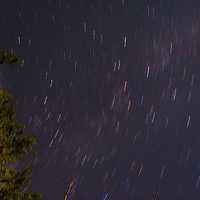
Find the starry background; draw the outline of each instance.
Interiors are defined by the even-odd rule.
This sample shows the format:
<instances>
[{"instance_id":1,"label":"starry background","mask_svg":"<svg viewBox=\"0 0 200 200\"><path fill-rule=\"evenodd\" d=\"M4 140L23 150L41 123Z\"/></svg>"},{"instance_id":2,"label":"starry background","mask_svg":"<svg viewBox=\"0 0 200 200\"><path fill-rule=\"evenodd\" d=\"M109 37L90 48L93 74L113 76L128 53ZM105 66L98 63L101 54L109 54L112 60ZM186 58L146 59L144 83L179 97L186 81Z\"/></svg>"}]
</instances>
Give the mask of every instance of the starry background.
<instances>
[{"instance_id":1,"label":"starry background","mask_svg":"<svg viewBox=\"0 0 200 200\"><path fill-rule=\"evenodd\" d=\"M1 48L13 48L17 55L23 58L24 62L18 67L2 67L1 78L1 83L11 91L15 96L18 118L26 124L27 131L33 133L38 139L37 149L38 153L33 162L33 178L31 189L42 193L45 200L63 199L65 191L69 199L92 200L111 200L126 199L142 200L151 199L156 192L161 200L194 200L200 198L200 137L199 133L200 89L200 24L200 5L199 1L173 0L160 0L156 1L144 0L56 0L36 0L32 1L22 0L3 0L0 7L0 40Z\"/></svg>"}]
</instances>

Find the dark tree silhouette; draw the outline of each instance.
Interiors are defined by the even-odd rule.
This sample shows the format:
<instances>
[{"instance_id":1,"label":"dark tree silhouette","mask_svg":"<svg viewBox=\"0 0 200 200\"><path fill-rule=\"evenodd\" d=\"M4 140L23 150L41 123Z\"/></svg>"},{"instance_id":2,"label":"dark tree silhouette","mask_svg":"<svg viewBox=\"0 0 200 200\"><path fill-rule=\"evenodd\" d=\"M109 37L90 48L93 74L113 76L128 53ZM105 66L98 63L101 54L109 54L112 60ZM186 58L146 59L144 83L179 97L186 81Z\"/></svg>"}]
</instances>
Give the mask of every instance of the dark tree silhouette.
<instances>
[{"instance_id":1,"label":"dark tree silhouette","mask_svg":"<svg viewBox=\"0 0 200 200\"><path fill-rule=\"evenodd\" d=\"M36 142L35 138L29 135L25 134L24 129L24 125L17 121L15 109L13 103L13 99L11 95L6 91L0 87L0 200L40 200L41 198L40 194L28 191L28 186L30 182L31 178L31 166L27 166L23 167L21 162L25 157L29 156L33 149L32 148ZM0 49L0 63L9 64L13 63L17 63L19 60L14 54Z\"/></svg>"}]
</instances>

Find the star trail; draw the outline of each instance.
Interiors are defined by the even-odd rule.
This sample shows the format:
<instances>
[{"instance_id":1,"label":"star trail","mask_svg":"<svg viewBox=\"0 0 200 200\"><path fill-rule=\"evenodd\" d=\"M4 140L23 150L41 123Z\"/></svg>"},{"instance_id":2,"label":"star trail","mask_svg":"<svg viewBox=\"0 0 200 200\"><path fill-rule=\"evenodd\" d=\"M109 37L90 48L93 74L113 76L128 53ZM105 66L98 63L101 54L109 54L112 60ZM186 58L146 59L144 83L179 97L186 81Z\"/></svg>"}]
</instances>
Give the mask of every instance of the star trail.
<instances>
[{"instance_id":1,"label":"star trail","mask_svg":"<svg viewBox=\"0 0 200 200\"><path fill-rule=\"evenodd\" d=\"M33 173L32 190L41 192L45 200L64 199L64 193L68 199L89 200L139 200L154 199L167 200L190 199L194 200L200 198L200 162L199 158L200 146L199 128L200 88L200 37L200 3L184 0L180 1L120 0L57 0L30 1L18 0L1 2L0 15L1 32L0 43L2 48L12 48L23 60L22 64L16 67L3 67L0 82L15 95L18 118L26 124L27 130L35 135L38 141L36 148L37 154L33 161Z\"/></svg>"}]
</instances>

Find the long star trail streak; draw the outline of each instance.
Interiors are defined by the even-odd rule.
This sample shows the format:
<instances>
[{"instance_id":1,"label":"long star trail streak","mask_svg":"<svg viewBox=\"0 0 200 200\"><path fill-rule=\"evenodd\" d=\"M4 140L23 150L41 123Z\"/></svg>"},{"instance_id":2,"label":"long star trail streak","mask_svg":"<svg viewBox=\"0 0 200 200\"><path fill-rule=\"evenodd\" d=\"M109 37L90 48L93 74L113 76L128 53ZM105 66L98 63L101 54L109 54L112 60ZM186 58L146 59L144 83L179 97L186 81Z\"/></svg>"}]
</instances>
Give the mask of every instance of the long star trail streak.
<instances>
[{"instance_id":1,"label":"long star trail streak","mask_svg":"<svg viewBox=\"0 0 200 200\"><path fill-rule=\"evenodd\" d=\"M199 4L184 0L180 2L171 0L167 1L162 0L154 2L142 0L138 1L123 0L81 1L64 0L54 1L50 0L38 1L30 1L20 0L11 3L6 2L1 5L1 14L0 23L2 28L0 40L2 47L13 47L17 54L24 59L24 64L16 68L4 68L2 75L6 86L16 95L16 104L19 118L25 122L29 131L35 133L39 141L37 157L34 161L33 180L32 186L35 191L41 191L47 200L63 199L64 192L69 199L92 200L116 200L120 199L131 200L158 198L166 200L189 199L195 200L200 198L199 179L200 168L199 155L200 148L199 141L199 112L200 102L199 87L200 41L199 37L200 27Z\"/></svg>"}]
</instances>

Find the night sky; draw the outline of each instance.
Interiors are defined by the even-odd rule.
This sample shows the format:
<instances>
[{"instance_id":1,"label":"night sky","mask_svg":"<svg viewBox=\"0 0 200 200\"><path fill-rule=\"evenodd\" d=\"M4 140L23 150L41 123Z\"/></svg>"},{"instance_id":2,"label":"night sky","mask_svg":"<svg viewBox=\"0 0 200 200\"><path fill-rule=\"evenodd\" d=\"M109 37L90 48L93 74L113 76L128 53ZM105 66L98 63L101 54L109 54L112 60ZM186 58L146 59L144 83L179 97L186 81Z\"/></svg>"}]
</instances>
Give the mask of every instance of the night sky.
<instances>
[{"instance_id":1,"label":"night sky","mask_svg":"<svg viewBox=\"0 0 200 200\"><path fill-rule=\"evenodd\" d=\"M0 75L0 84L9 89L15 96L18 119L26 124L26 130L37 137L38 143L36 147L37 155L33 162L33 177L31 190L41 192L44 200L63 200L65 191L70 200L149 200L157 193L161 200L200 200L200 53L200 2L185 0L66 0L1 0L0 7L0 48L13 48L16 54L23 58L24 62L18 66L3 66Z\"/></svg>"}]
</instances>

